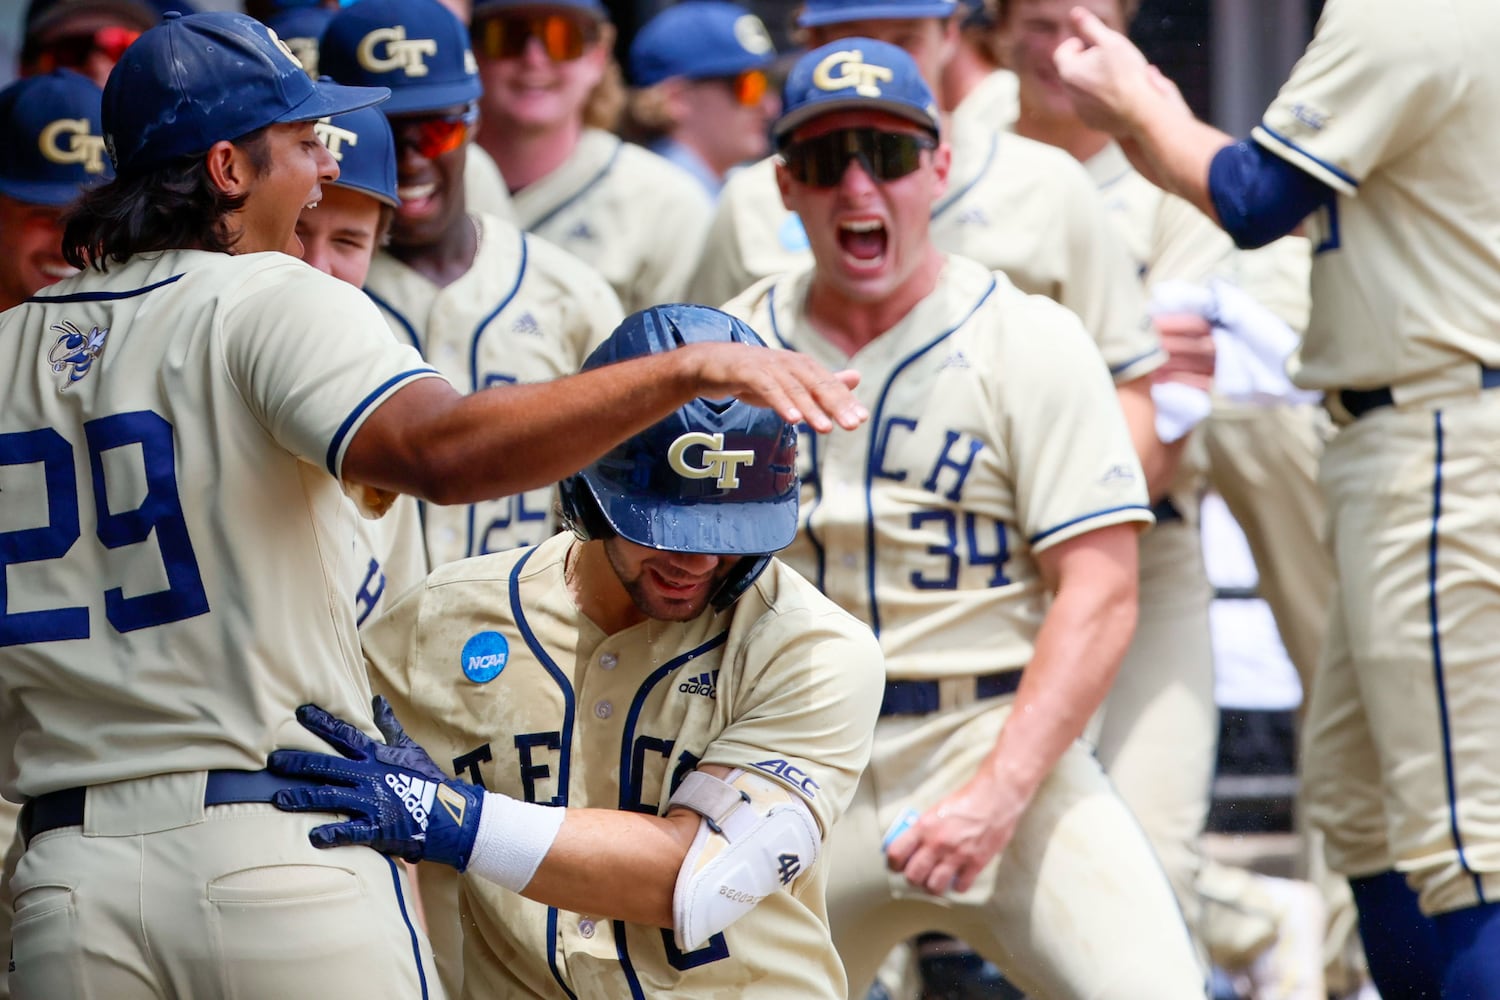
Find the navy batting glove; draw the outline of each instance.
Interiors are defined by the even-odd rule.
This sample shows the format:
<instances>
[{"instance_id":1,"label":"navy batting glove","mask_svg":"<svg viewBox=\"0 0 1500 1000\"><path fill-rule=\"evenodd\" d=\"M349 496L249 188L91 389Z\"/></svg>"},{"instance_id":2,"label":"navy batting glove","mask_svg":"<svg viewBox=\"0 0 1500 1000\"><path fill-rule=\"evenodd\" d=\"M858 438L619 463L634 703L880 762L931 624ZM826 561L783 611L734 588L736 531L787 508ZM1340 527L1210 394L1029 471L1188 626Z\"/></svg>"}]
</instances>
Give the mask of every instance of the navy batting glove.
<instances>
[{"instance_id":1,"label":"navy batting glove","mask_svg":"<svg viewBox=\"0 0 1500 1000\"><path fill-rule=\"evenodd\" d=\"M303 705L296 712L299 723L339 751L339 755L282 749L270 753L267 767L275 773L323 783L322 787L288 788L275 792L272 802L282 810L346 813L351 820L314 827L308 837L315 847L362 845L412 862L427 860L446 864L462 872L466 868L479 826L483 789L446 776L423 749L405 733L385 698L377 696L373 702L375 721L386 742L378 743L356 728L314 705Z\"/></svg>"}]
</instances>

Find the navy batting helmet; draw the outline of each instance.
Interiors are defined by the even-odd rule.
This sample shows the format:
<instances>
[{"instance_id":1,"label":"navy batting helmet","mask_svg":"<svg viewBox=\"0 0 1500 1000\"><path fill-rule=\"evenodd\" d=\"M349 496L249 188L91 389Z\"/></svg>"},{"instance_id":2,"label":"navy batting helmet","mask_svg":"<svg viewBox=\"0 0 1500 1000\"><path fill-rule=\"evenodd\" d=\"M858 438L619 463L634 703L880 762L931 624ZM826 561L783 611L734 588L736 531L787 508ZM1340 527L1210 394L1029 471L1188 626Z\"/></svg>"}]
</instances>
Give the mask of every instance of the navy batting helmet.
<instances>
[{"instance_id":1,"label":"navy batting helmet","mask_svg":"<svg viewBox=\"0 0 1500 1000\"><path fill-rule=\"evenodd\" d=\"M612 450L596 462L560 484L561 507L568 526L582 539L619 537L650 548L674 552L745 556L713 597L715 607L727 607L756 579L775 552L794 540L798 517L798 485L795 459L796 431L773 411L732 399L712 400L699 397ZM707 306L678 304L657 307L630 315L585 361L585 370L694 343L733 342L765 346L748 324Z\"/></svg>"}]
</instances>

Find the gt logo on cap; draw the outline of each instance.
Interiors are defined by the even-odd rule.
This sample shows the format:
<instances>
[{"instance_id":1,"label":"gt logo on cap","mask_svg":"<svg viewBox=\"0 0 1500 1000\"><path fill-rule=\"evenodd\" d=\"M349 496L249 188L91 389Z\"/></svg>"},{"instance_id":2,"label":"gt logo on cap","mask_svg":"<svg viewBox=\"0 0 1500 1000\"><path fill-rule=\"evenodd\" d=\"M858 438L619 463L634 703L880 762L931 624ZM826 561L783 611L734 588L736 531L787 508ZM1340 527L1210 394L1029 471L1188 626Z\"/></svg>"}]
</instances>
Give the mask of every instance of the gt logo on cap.
<instances>
[{"instance_id":1,"label":"gt logo on cap","mask_svg":"<svg viewBox=\"0 0 1500 1000\"><path fill-rule=\"evenodd\" d=\"M390 27L374 29L362 39L357 50L357 58L360 65L369 72L379 73L402 68L408 77L426 76L429 71L423 59L437 54L437 43L435 39L408 39L403 24Z\"/></svg>"},{"instance_id":2,"label":"gt logo on cap","mask_svg":"<svg viewBox=\"0 0 1500 1000\"><path fill-rule=\"evenodd\" d=\"M723 451L724 435L720 433L689 432L677 438L668 449L668 461L671 468L685 478L694 479L716 478L718 487L731 489L740 487L739 466L753 464L756 453L750 450L734 451ZM686 459L686 450L695 446L703 446L702 466L691 466Z\"/></svg>"},{"instance_id":3,"label":"gt logo on cap","mask_svg":"<svg viewBox=\"0 0 1500 1000\"><path fill-rule=\"evenodd\" d=\"M866 97L877 97L881 95L879 83L893 81L894 73L890 68L865 63L860 50L846 50L832 53L821 61L815 69L813 75L813 83L822 90L831 91L853 88L858 95Z\"/></svg>"},{"instance_id":4,"label":"gt logo on cap","mask_svg":"<svg viewBox=\"0 0 1500 1000\"><path fill-rule=\"evenodd\" d=\"M88 119L58 119L48 124L41 132L38 139L39 150L46 159L57 164L82 164L88 174L102 174L104 169L105 141L103 137L90 134L90 124Z\"/></svg>"},{"instance_id":5,"label":"gt logo on cap","mask_svg":"<svg viewBox=\"0 0 1500 1000\"><path fill-rule=\"evenodd\" d=\"M351 130L332 125L329 118L318 119L314 126L314 132L327 148L336 161L342 161L342 145L347 142L351 146L357 146L358 140L358 134Z\"/></svg>"}]
</instances>

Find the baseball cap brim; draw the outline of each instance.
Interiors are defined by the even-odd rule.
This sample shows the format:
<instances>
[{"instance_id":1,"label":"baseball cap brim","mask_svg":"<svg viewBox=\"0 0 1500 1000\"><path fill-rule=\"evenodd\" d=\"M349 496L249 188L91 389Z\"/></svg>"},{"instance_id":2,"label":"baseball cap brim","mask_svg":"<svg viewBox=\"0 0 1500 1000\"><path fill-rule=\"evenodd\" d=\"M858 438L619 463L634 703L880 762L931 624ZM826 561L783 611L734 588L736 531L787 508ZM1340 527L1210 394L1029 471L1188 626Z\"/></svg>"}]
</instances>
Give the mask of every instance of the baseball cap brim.
<instances>
[{"instance_id":1,"label":"baseball cap brim","mask_svg":"<svg viewBox=\"0 0 1500 1000\"><path fill-rule=\"evenodd\" d=\"M587 483L607 520L624 539L643 546L665 551L721 555L763 555L783 549L795 539L798 518L796 505L772 499L748 502L708 501L695 503L683 500L672 503L643 502L638 492L629 493Z\"/></svg>"},{"instance_id":2,"label":"baseball cap brim","mask_svg":"<svg viewBox=\"0 0 1500 1000\"><path fill-rule=\"evenodd\" d=\"M0 195L26 204L55 207L64 206L77 199L84 189L77 182L62 182L24 181L0 177Z\"/></svg>"},{"instance_id":3,"label":"baseball cap brim","mask_svg":"<svg viewBox=\"0 0 1500 1000\"><path fill-rule=\"evenodd\" d=\"M381 105L381 110L388 116L421 113L467 104L477 100L482 95L482 88L476 78L444 84L404 86L390 89L390 99Z\"/></svg>"},{"instance_id":4,"label":"baseball cap brim","mask_svg":"<svg viewBox=\"0 0 1500 1000\"><path fill-rule=\"evenodd\" d=\"M867 20L896 20L930 18L946 18L952 15L957 7L956 0L914 0L907 3L876 3L845 5L832 5L821 9L815 4L804 8L797 18L797 26L803 28Z\"/></svg>"},{"instance_id":5,"label":"baseball cap brim","mask_svg":"<svg viewBox=\"0 0 1500 1000\"><path fill-rule=\"evenodd\" d=\"M803 124L828 114L844 111L883 111L911 122L930 132L935 136L939 135L939 127L929 114L907 102L885 100L867 97L835 97L808 103L786 113L772 125L772 135L779 143Z\"/></svg>"},{"instance_id":6,"label":"baseball cap brim","mask_svg":"<svg viewBox=\"0 0 1500 1000\"><path fill-rule=\"evenodd\" d=\"M386 102L391 96L391 91L384 87L349 86L329 82L325 79L314 82L314 89L310 95L298 104L272 119L270 123L291 123L311 121L368 107Z\"/></svg>"}]
</instances>

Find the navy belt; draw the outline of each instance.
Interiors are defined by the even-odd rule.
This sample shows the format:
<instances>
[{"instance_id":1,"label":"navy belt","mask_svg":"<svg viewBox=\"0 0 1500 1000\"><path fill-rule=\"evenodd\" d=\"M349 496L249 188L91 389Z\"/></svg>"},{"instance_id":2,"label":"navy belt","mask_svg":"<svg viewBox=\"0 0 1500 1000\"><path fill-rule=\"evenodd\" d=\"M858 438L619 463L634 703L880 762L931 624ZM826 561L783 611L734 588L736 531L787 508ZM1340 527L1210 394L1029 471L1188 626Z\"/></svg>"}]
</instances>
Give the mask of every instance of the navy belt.
<instances>
[{"instance_id":1,"label":"navy belt","mask_svg":"<svg viewBox=\"0 0 1500 1000\"><path fill-rule=\"evenodd\" d=\"M938 710L940 706L939 681L896 680L887 682L879 714L883 716L927 714ZM1015 693L1019 686L1022 670L1016 669L973 678L976 701Z\"/></svg>"},{"instance_id":2,"label":"navy belt","mask_svg":"<svg viewBox=\"0 0 1500 1000\"><path fill-rule=\"evenodd\" d=\"M205 806L245 803L270 803L275 791L296 787L317 787L317 782L280 776L265 770L251 771L216 770L208 772L204 801ZM37 835L51 830L84 824L87 787L74 787L38 796L27 801L22 808L19 825L27 845Z\"/></svg>"},{"instance_id":3,"label":"navy belt","mask_svg":"<svg viewBox=\"0 0 1500 1000\"><path fill-rule=\"evenodd\" d=\"M1371 389L1350 389L1340 390L1337 395L1341 407L1355 420L1376 409L1395 404L1391 386L1384 386ZM1481 381L1481 389L1491 389L1500 387L1500 370L1480 365Z\"/></svg>"}]
</instances>

